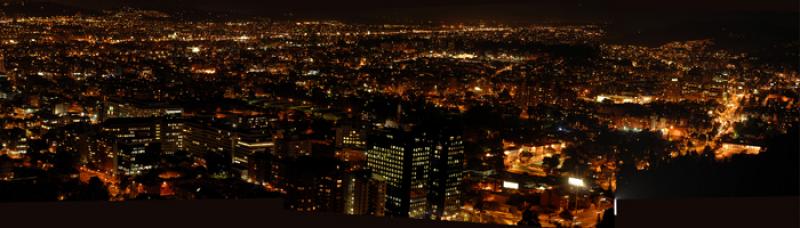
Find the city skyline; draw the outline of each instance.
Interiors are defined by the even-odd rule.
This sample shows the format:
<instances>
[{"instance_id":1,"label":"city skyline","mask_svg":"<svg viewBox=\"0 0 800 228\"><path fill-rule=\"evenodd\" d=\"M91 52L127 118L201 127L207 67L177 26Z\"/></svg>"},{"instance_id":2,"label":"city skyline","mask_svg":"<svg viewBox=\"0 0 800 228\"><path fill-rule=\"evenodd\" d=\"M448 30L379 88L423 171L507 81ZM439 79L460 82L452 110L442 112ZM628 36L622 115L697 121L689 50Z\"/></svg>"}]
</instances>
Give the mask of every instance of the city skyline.
<instances>
[{"instance_id":1,"label":"city skyline","mask_svg":"<svg viewBox=\"0 0 800 228\"><path fill-rule=\"evenodd\" d=\"M123 204L128 201L280 198L286 211L312 214L323 213L539 227L613 227L618 200L708 197L779 197L799 195L800 115L800 81L797 22L784 19L798 16L796 10L783 10L785 1L772 1L756 7L740 0L722 8L712 1L681 10L628 1L593 2L570 1L548 6L559 19L522 21L484 20L505 7L534 4L526 1L502 1L499 8L488 7L486 1L418 1L366 4L360 0L326 4L309 1L309 14L277 18L232 13L239 7L268 7L269 3L201 1L179 8L101 6L103 10L11 0L0 7L0 202L63 201L103 201ZM359 12L377 8L434 9L466 7L491 8L486 14L437 20L415 14L382 22L351 20L313 10L330 6L331 12L344 7ZM710 14L621 22L655 11L649 18L680 11ZM738 14L739 10L756 11L773 10L772 14ZM578 15L597 5L599 14ZM616 11L638 11L613 16Z\"/></svg>"}]
</instances>

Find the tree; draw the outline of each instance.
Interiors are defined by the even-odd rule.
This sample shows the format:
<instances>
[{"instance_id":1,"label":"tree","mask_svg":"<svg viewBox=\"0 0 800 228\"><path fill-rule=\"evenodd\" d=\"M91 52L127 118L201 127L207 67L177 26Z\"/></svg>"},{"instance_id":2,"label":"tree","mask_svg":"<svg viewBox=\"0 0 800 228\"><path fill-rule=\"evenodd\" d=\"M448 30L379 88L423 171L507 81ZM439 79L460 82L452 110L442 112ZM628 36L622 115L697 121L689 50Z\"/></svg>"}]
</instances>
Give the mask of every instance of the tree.
<instances>
[{"instance_id":1,"label":"tree","mask_svg":"<svg viewBox=\"0 0 800 228\"><path fill-rule=\"evenodd\" d=\"M560 214L559 212L559 217L567 221L572 221L574 219L574 215L573 217L572 212L567 209L564 209Z\"/></svg>"},{"instance_id":2,"label":"tree","mask_svg":"<svg viewBox=\"0 0 800 228\"><path fill-rule=\"evenodd\" d=\"M529 208L524 211L522 215L522 219L519 221L517 225L521 226L542 227L539 220L539 214L535 211L530 208Z\"/></svg>"},{"instance_id":3,"label":"tree","mask_svg":"<svg viewBox=\"0 0 800 228\"><path fill-rule=\"evenodd\" d=\"M76 200L95 201L105 201L109 199L109 193L106 187L102 181L97 177L92 177L89 181L84 190L80 192L76 198Z\"/></svg>"},{"instance_id":4,"label":"tree","mask_svg":"<svg viewBox=\"0 0 800 228\"><path fill-rule=\"evenodd\" d=\"M543 162L547 171L547 173L552 173L552 171L556 169L560 162L559 159L560 161L559 155L552 155L554 156L544 158Z\"/></svg>"},{"instance_id":5,"label":"tree","mask_svg":"<svg viewBox=\"0 0 800 228\"><path fill-rule=\"evenodd\" d=\"M218 153L218 152L207 151L203 156L206 163L206 167L209 173L213 175L223 175L227 174L230 169L231 164L231 160L228 153L222 152Z\"/></svg>"},{"instance_id":6,"label":"tree","mask_svg":"<svg viewBox=\"0 0 800 228\"><path fill-rule=\"evenodd\" d=\"M46 155L43 154L42 151L46 151L49 146L45 140L31 140L31 141L29 145L29 149L27 154L30 159L31 164L36 164L40 161L42 161L46 159Z\"/></svg>"},{"instance_id":7,"label":"tree","mask_svg":"<svg viewBox=\"0 0 800 228\"><path fill-rule=\"evenodd\" d=\"M68 176L79 171L75 168L77 165L77 159L74 153L67 151L61 150L56 153L54 160L54 166L53 170L58 174Z\"/></svg>"},{"instance_id":8,"label":"tree","mask_svg":"<svg viewBox=\"0 0 800 228\"><path fill-rule=\"evenodd\" d=\"M597 228L611 228L615 227L615 216L613 213L613 209L608 209L604 211L603 216L597 225Z\"/></svg>"}]
</instances>

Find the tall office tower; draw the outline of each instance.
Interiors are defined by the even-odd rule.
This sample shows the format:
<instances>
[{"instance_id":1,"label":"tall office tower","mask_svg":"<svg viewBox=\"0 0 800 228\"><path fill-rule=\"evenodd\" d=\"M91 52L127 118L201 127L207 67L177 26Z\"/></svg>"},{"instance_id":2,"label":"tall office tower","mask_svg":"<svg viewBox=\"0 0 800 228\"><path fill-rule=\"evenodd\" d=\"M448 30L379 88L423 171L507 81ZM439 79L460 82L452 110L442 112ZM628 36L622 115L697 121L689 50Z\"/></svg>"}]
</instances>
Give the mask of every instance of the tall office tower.
<instances>
[{"instance_id":1,"label":"tall office tower","mask_svg":"<svg viewBox=\"0 0 800 228\"><path fill-rule=\"evenodd\" d=\"M382 130L371 138L367 153L367 162L369 169L382 178L386 179L387 185L387 191L386 214L390 216L396 216L416 218L424 218L427 207L428 182L432 149L426 133L406 129L388 128Z\"/></svg>"},{"instance_id":2,"label":"tall office tower","mask_svg":"<svg viewBox=\"0 0 800 228\"><path fill-rule=\"evenodd\" d=\"M430 217L434 219L440 219L452 215L460 209L462 203L461 196L464 166L464 148L461 131L455 129L443 128L439 130L434 131L430 134L433 150L431 156L431 165L428 200Z\"/></svg>"},{"instance_id":3,"label":"tall office tower","mask_svg":"<svg viewBox=\"0 0 800 228\"><path fill-rule=\"evenodd\" d=\"M345 200L345 213L353 215L362 215L383 216L384 214L386 199L386 181L381 177L366 171L361 171L350 174L345 180L345 192L344 196Z\"/></svg>"}]
</instances>

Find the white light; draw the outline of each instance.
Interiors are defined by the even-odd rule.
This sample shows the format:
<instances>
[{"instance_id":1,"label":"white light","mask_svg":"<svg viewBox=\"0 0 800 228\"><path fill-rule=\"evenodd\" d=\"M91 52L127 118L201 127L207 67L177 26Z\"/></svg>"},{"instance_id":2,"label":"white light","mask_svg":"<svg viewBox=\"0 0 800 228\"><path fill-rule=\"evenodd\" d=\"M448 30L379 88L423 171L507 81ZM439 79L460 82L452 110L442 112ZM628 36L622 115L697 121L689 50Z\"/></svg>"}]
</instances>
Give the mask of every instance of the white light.
<instances>
[{"instance_id":1,"label":"white light","mask_svg":"<svg viewBox=\"0 0 800 228\"><path fill-rule=\"evenodd\" d=\"M505 181L503 181L503 186L504 188L515 189L519 189L519 184L515 182Z\"/></svg>"},{"instance_id":2,"label":"white light","mask_svg":"<svg viewBox=\"0 0 800 228\"><path fill-rule=\"evenodd\" d=\"M454 58L461 59L468 59L475 58L476 56L476 55L465 53L463 54L458 54L453 56Z\"/></svg>"},{"instance_id":3,"label":"white light","mask_svg":"<svg viewBox=\"0 0 800 228\"><path fill-rule=\"evenodd\" d=\"M613 203L614 203L613 209L614 211L614 216L618 215L617 214L617 199L615 198Z\"/></svg>"},{"instance_id":4,"label":"white light","mask_svg":"<svg viewBox=\"0 0 800 228\"><path fill-rule=\"evenodd\" d=\"M581 179L571 177L568 179L568 183L571 185L578 187L584 187L585 185L583 180Z\"/></svg>"},{"instance_id":5,"label":"white light","mask_svg":"<svg viewBox=\"0 0 800 228\"><path fill-rule=\"evenodd\" d=\"M168 109L167 111L166 109L166 114L180 114L182 113L182 109Z\"/></svg>"},{"instance_id":6,"label":"white light","mask_svg":"<svg viewBox=\"0 0 800 228\"><path fill-rule=\"evenodd\" d=\"M252 143L252 144L240 141L236 143L238 144L249 147L269 147L274 146L274 142L268 142L256 143Z\"/></svg>"}]
</instances>

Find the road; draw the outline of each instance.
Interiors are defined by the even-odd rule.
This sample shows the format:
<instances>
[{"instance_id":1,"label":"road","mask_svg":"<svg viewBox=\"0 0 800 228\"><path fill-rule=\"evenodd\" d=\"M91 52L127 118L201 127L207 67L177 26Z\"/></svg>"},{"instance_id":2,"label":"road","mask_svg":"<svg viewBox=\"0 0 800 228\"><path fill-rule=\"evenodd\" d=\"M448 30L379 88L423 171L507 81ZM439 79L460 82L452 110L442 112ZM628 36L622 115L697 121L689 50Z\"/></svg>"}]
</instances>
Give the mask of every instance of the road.
<instances>
[{"instance_id":1,"label":"road","mask_svg":"<svg viewBox=\"0 0 800 228\"><path fill-rule=\"evenodd\" d=\"M98 177L106 186L112 199L117 199L120 193L119 185L119 179L115 176L102 172L90 169L84 166L79 168L80 172L80 180L87 184L92 177Z\"/></svg>"}]
</instances>

